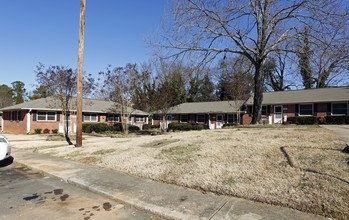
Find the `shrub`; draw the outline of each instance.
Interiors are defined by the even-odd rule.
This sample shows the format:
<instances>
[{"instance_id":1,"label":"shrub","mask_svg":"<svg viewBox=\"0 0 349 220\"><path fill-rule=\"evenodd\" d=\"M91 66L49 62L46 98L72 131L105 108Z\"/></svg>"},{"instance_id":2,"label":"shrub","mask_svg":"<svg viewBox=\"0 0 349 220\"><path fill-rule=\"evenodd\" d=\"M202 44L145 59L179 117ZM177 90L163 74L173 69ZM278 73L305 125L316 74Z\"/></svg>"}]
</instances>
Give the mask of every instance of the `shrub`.
<instances>
[{"instance_id":1,"label":"shrub","mask_svg":"<svg viewBox=\"0 0 349 220\"><path fill-rule=\"evenodd\" d=\"M317 117L313 116L298 116L296 117L288 117L287 121L292 124L307 125L312 125L317 123Z\"/></svg>"},{"instance_id":2,"label":"shrub","mask_svg":"<svg viewBox=\"0 0 349 220\"><path fill-rule=\"evenodd\" d=\"M288 125L291 124L287 121L283 121L282 125L283 124L284 125Z\"/></svg>"},{"instance_id":3,"label":"shrub","mask_svg":"<svg viewBox=\"0 0 349 220\"><path fill-rule=\"evenodd\" d=\"M44 135L45 134L51 133L50 132L50 130L46 128L43 130Z\"/></svg>"},{"instance_id":4,"label":"shrub","mask_svg":"<svg viewBox=\"0 0 349 220\"><path fill-rule=\"evenodd\" d=\"M318 117L317 120L318 124L326 124L326 118L322 116Z\"/></svg>"},{"instance_id":5,"label":"shrub","mask_svg":"<svg viewBox=\"0 0 349 220\"><path fill-rule=\"evenodd\" d=\"M209 127L207 126L195 123L170 123L168 127L168 129L173 131L178 130L186 131L191 130L199 130L206 129Z\"/></svg>"},{"instance_id":6,"label":"shrub","mask_svg":"<svg viewBox=\"0 0 349 220\"><path fill-rule=\"evenodd\" d=\"M144 130L150 129L159 128L159 125L156 125L147 124L143 125L143 127Z\"/></svg>"},{"instance_id":7,"label":"shrub","mask_svg":"<svg viewBox=\"0 0 349 220\"><path fill-rule=\"evenodd\" d=\"M52 133L55 134L59 133L58 132L58 129L52 129Z\"/></svg>"},{"instance_id":8,"label":"shrub","mask_svg":"<svg viewBox=\"0 0 349 220\"><path fill-rule=\"evenodd\" d=\"M114 124L113 126L111 126L110 130L113 131L122 131L122 123L118 123Z\"/></svg>"},{"instance_id":9,"label":"shrub","mask_svg":"<svg viewBox=\"0 0 349 220\"><path fill-rule=\"evenodd\" d=\"M34 129L36 135L37 134L41 134L42 129L38 128L39 129Z\"/></svg>"},{"instance_id":10,"label":"shrub","mask_svg":"<svg viewBox=\"0 0 349 220\"><path fill-rule=\"evenodd\" d=\"M98 133L103 132L110 130L109 126L107 124L103 123L92 123L85 125L85 126L82 130L84 131L82 132L90 133L94 132Z\"/></svg>"},{"instance_id":11,"label":"shrub","mask_svg":"<svg viewBox=\"0 0 349 220\"><path fill-rule=\"evenodd\" d=\"M345 115L341 116L326 116L325 119L327 124L349 124L349 115Z\"/></svg>"},{"instance_id":12,"label":"shrub","mask_svg":"<svg viewBox=\"0 0 349 220\"><path fill-rule=\"evenodd\" d=\"M227 124L223 124L223 128L226 127L236 126L239 124L235 123L225 123Z\"/></svg>"},{"instance_id":13,"label":"shrub","mask_svg":"<svg viewBox=\"0 0 349 220\"><path fill-rule=\"evenodd\" d=\"M291 124L297 124L297 117L288 117L287 119L287 123L288 122Z\"/></svg>"},{"instance_id":14,"label":"shrub","mask_svg":"<svg viewBox=\"0 0 349 220\"><path fill-rule=\"evenodd\" d=\"M137 126L133 125L129 125L128 128L129 131L132 132L138 131L141 129Z\"/></svg>"}]
</instances>

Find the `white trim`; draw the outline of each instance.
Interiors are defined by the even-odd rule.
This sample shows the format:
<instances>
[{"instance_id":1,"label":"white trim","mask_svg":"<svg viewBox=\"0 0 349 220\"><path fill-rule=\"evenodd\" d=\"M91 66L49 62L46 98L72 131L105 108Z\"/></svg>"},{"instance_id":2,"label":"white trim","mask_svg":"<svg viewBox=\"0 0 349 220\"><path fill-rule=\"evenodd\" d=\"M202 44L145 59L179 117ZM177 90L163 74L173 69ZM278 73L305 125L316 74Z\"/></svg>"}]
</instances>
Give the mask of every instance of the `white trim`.
<instances>
[{"instance_id":1,"label":"white trim","mask_svg":"<svg viewBox=\"0 0 349 220\"><path fill-rule=\"evenodd\" d=\"M36 121L47 121L49 122L52 121L50 122L57 121L57 112L51 111L37 111L36 116ZM55 119L53 120L49 120L47 119L48 117L47 113L49 112L54 112L55 114ZM45 112L46 114L45 113L46 119L45 120L41 120L37 119L39 118L39 112Z\"/></svg>"},{"instance_id":2,"label":"white trim","mask_svg":"<svg viewBox=\"0 0 349 220\"><path fill-rule=\"evenodd\" d=\"M135 115L132 117L134 117L134 121L135 123L140 122L145 122L146 121L145 116L141 116ZM135 120L137 119L137 118L138 117L143 119L140 121Z\"/></svg>"},{"instance_id":3,"label":"white trim","mask_svg":"<svg viewBox=\"0 0 349 220\"><path fill-rule=\"evenodd\" d=\"M31 114L31 109L27 112L26 116L27 114L27 134L30 133L31 121L31 116L30 112Z\"/></svg>"},{"instance_id":4,"label":"white trim","mask_svg":"<svg viewBox=\"0 0 349 220\"><path fill-rule=\"evenodd\" d=\"M89 116L90 120L86 121L85 118L85 117L87 115L83 114L84 119L83 122L98 122L98 113L92 114L93 113L89 113L90 118ZM91 115L96 115L96 120L95 121L91 120Z\"/></svg>"},{"instance_id":5,"label":"white trim","mask_svg":"<svg viewBox=\"0 0 349 220\"><path fill-rule=\"evenodd\" d=\"M3 132L4 128L4 122L3 118L4 114L2 111L1 120L1 132Z\"/></svg>"},{"instance_id":6,"label":"white trim","mask_svg":"<svg viewBox=\"0 0 349 220\"><path fill-rule=\"evenodd\" d=\"M282 122L283 118L283 105L275 105L274 107L274 118L273 123L276 124L281 124L283 121ZM275 116L276 116L275 112L276 114L275 108L277 107L281 107L281 112L277 112L280 113L281 113L281 117L280 118L276 118Z\"/></svg>"}]
</instances>

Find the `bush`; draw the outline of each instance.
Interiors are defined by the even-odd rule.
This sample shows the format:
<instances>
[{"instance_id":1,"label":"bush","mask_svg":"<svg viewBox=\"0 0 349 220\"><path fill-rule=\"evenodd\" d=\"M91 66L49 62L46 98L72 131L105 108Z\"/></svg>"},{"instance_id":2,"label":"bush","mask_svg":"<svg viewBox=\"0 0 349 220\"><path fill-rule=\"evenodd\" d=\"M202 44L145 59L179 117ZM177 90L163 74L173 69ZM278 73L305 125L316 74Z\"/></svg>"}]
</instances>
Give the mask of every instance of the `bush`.
<instances>
[{"instance_id":1,"label":"bush","mask_svg":"<svg viewBox=\"0 0 349 220\"><path fill-rule=\"evenodd\" d=\"M133 125L129 125L128 128L129 131L132 132L138 131L141 129L137 126Z\"/></svg>"},{"instance_id":2,"label":"bush","mask_svg":"<svg viewBox=\"0 0 349 220\"><path fill-rule=\"evenodd\" d=\"M168 129L173 131L178 130L186 131L191 130L201 130L206 129L209 127L207 126L195 123L171 123L168 125Z\"/></svg>"},{"instance_id":3,"label":"bush","mask_svg":"<svg viewBox=\"0 0 349 220\"><path fill-rule=\"evenodd\" d=\"M313 116L298 116L296 117L288 117L287 121L292 124L307 125L312 125L317 123L317 117Z\"/></svg>"},{"instance_id":4,"label":"bush","mask_svg":"<svg viewBox=\"0 0 349 220\"><path fill-rule=\"evenodd\" d=\"M50 133L50 130L46 128L46 129L43 130L43 133L46 134Z\"/></svg>"},{"instance_id":5,"label":"bush","mask_svg":"<svg viewBox=\"0 0 349 220\"><path fill-rule=\"evenodd\" d=\"M59 133L58 132L58 129L52 129L52 133L55 134Z\"/></svg>"},{"instance_id":6,"label":"bush","mask_svg":"<svg viewBox=\"0 0 349 220\"><path fill-rule=\"evenodd\" d=\"M284 125L288 125L291 124L287 121L283 121L282 124Z\"/></svg>"},{"instance_id":7,"label":"bush","mask_svg":"<svg viewBox=\"0 0 349 220\"><path fill-rule=\"evenodd\" d=\"M288 122L291 124L297 124L297 117L288 117L287 119L287 123Z\"/></svg>"},{"instance_id":8,"label":"bush","mask_svg":"<svg viewBox=\"0 0 349 220\"><path fill-rule=\"evenodd\" d=\"M41 134L42 129L38 128L39 129L34 129L36 135L37 134Z\"/></svg>"},{"instance_id":9,"label":"bush","mask_svg":"<svg viewBox=\"0 0 349 220\"><path fill-rule=\"evenodd\" d=\"M326 124L326 118L322 116L318 117L317 120L318 124Z\"/></svg>"},{"instance_id":10,"label":"bush","mask_svg":"<svg viewBox=\"0 0 349 220\"><path fill-rule=\"evenodd\" d=\"M113 125L112 125L110 129L112 130L110 131L122 131L122 123L117 123Z\"/></svg>"},{"instance_id":11,"label":"bush","mask_svg":"<svg viewBox=\"0 0 349 220\"><path fill-rule=\"evenodd\" d=\"M161 126L157 125L146 124L142 126L144 127L142 129L144 130L158 128Z\"/></svg>"},{"instance_id":12,"label":"bush","mask_svg":"<svg viewBox=\"0 0 349 220\"><path fill-rule=\"evenodd\" d=\"M104 123L91 123L89 124L82 124L86 126L82 126L84 127L82 128L83 132L90 133L94 132L98 133L103 132L111 130L110 129L108 125Z\"/></svg>"},{"instance_id":13,"label":"bush","mask_svg":"<svg viewBox=\"0 0 349 220\"><path fill-rule=\"evenodd\" d=\"M223 128L226 127L236 126L239 124L235 123L225 123L227 124L223 124Z\"/></svg>"},{"instance_id":14,"label":"bush","mask_svg":"<svg viewBox=\"0 0 349 220\"><path fill-rule=\"evenodd\" d=\"M341 116L326 116L325 119L327 124L349 124L349 115L345 115Z\"/></svg>"}]
</instances>

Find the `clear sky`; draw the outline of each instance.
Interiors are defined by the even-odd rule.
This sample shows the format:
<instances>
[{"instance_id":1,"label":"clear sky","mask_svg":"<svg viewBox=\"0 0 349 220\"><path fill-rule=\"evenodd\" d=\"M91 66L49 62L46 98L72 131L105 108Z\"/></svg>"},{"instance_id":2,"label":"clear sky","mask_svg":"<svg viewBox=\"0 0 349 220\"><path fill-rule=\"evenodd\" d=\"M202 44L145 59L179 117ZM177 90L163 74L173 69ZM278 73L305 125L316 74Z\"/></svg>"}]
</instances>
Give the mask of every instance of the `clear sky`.
<instances>
[{"instance_id":1,"label":"clear sky","mask_svg":"<svg viewBox=\"0 0 349 220\"><path fill-rule=\"evenodd\" d=\"M35 74L36 65L40 62L46 65L65 65L77 69L80 0L0 0L0 84L6 84L10 86L11 82L19 80L25 83L27 91L35 89L32 85L36 83ZM160 24L161 18L165 12L166 0L86 0L85 35L84 70L96 76L99 71L105 70L108 64L115 66L124 66L127 62L136 63L147 61L151 56L151 51L142 39L150 32L155 31Z\"/></svg>"}]
</instances>

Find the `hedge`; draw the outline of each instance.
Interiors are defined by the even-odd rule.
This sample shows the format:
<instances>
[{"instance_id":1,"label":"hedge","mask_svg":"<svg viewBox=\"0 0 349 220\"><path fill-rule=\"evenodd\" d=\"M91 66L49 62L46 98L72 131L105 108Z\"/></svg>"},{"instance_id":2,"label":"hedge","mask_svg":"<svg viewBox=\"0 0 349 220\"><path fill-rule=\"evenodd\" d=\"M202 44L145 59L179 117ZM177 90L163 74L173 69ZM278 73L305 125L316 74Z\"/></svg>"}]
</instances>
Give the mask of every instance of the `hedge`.
<instances>
[{"instance_id":1,"label":"hedge","mask_svg":"<svg viewBox=\"0 0 349 220\"><path fill-rule=\"evenodd\" d=\"M326 123L329 124L349 124L349 115L345 115L341 116L325 116Z\"/></svg>"},{"instance_id":2,"label":"hedge","mask_svg":"<svg viewBox=\"0 0 349 220\"><path fill-rule=\"evenodd\" d=\"M226 127L236 126L239 124L235 123L225 123L227 124L223 124L223 128Z\"/></svg>"},{"instance_id":3,"label":"hedge","mask_svg":"<svg viewBox=\"0 0 349 220\"><path fill-rule=\"evenodd\" d=\"M82 126L82 131L86 133L90 133L94 132L98 133L108 131L122 131L122 124L120 123L115 124L111 126L110 126L105 123L84 123ZM140 130L141 129L137 126L133 125L129 125L128 128L129 131L132 132Z\"/></svg>"},{"instance_id":4,"label":"hedge","mask_svg":"<svg viewBox=\"0 0 349 220\"><path fill-rule=\"evenodd\" d=\"M317 117L315 116L298 116L296 117L288 117L287 120L290 124L309 125L312 125L317 123Z\"/></svg>"},{"instance_id":5,"label":"hedge","mask_svg":"<svg viewBox=\"0 0 349 220\"><path fill-rule=\"evenodd\" d=\"M318 124L349 124L349 115L344 115L342 116L327 116L323 117L309 116L302 116L292 117L288 117L287 121L291 124L307 125Z\"/></svg>"},{"instance_id":6,"label":"hedge","mask_svg":"<svg viewBox=\"0 0 349 220\"><path fill-rule=\"evenodd\" d=\"M199 130L208 129L207 125L203 125L195 123L171 123L168 125L168 129L173 131L178 130L186 131L191 130Z\"/></svg>"},{"instance_id":7,"label":"hedge","mask_svg":"<svg viewBox=\"0 0 349 220\"><path fill-rule=\"evenodd\" d=\"M161 125L156 125L147 124L143 125L143 130L152 129L161 127L159 126Z\"/></svg>"}]
</instances>

